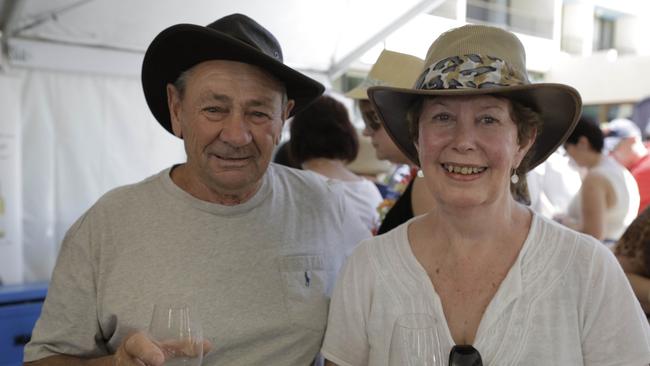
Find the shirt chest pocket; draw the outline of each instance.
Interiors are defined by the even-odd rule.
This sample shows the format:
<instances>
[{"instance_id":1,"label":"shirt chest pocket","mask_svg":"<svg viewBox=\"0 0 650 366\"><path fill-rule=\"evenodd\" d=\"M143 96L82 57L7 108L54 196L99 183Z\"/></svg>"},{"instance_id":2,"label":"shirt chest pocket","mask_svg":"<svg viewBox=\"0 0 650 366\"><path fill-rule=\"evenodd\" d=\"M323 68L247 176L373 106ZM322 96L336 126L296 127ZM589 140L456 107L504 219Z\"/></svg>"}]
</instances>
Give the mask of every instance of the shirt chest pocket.
<instances>
[{"instance_id":1,"label":"shirt chest pocket","mask_svg":"<svg viewBox=\"0 0 650 366\"><path fill-rule=\"evenodd\" d=\"M328 285L328 273L323 255L296 255L280 257L280 268L285 292L284 297L289 319L296 326L322 332L325 328L329 302L329 297L327 293Z\"/></svg>"}]
</instances>

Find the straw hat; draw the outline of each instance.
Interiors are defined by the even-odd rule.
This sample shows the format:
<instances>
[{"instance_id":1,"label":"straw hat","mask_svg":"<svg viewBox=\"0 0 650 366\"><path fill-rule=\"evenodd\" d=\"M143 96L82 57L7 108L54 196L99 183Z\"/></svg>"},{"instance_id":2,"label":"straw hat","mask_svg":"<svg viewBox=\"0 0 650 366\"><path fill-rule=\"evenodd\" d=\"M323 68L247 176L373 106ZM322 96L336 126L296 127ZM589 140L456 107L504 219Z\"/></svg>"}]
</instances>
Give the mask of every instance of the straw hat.
<instances>
[{"instance_id":1,"label":"straw hat","mask_svg":"<svg viewBox=\"0 0 650 366\"><path fill-rule=\"evenodd\" d=\"M142 67L142 83L146 100L154 116L165 129L173 134L167 102L166 84L175 82L182 72L204 61L213 60L230 60L255 65L269 72L284 84L289 98L295 100L295 105L291 113L293 115L301 110L324 92L323 85L284 64L281 47L276 38L266 29L252 19L242 14L232 14L221 18L206 26L190 24L177 24L164 30L152 41L145 54Z\"/></svg>"},{"instance_id":2,"label":"straw hat","mask_svg":"<svg viewBox=\"0 0 650 366\"><path fill-rule=\"evenodd\" d=\"M389 86L403 88L411 88L419 75L423 66L423 60L417 57L406 54L385 50L384 49L372 67L367 77L356 87L347 92L345 96L354 99L368 99L367 89L372 86Z\"/></svg>"},{"instance_id":3,"label":"straw hat","mask_svg":"<svg viewBox=\"0 0 650 366\"><path fill-rule=\"evenodd\" d=\"M419 98L429 96L495 95L515 100L531 108L541 115L543 126L529 154L532 154L528 170L532 169L547 158L570 134L578 120L581 110L581 97L575 89L567 85L546 83L531 84L526 73L525 51L519 39L513 34L500 28L478 25L466 25L444 33L434 41L427 54L423 69L413 88L407 89L380 86L368 88L369 98L374 105L387 132L409 159L419 165L418 156L406 122L408 108Z\"/></svg>"}]
</instances>

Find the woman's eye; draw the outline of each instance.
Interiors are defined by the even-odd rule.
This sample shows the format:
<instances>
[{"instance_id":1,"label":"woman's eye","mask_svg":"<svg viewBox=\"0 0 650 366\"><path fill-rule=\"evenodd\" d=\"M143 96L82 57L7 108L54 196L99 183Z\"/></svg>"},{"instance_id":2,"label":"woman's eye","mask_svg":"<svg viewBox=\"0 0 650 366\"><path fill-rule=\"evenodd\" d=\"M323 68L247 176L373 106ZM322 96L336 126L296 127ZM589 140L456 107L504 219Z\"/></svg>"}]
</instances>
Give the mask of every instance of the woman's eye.
<instances>
[{"instance_id":1,"label":"woman's eye","mask_svg":"<svg viewBox=\"0 0 650 366\"><path fill-rule=\"evenodd\" d=\"M445 113L440 113L435 115L434 115L432 119L435 121L447 121L451 119L451 117L449 114Z\"/></svg>"},{"instance_id":2,"label":"woman's eye","mask_svg":"<svg viewBox=\"0 0 650 366\"><path fill-rule=\"evenodd\" d=\"M499 121L495 118L491 116L484 116L480 118L480 120L481 122L487 124L492 124L497 122Z\"/></svg>"}]
</instances>

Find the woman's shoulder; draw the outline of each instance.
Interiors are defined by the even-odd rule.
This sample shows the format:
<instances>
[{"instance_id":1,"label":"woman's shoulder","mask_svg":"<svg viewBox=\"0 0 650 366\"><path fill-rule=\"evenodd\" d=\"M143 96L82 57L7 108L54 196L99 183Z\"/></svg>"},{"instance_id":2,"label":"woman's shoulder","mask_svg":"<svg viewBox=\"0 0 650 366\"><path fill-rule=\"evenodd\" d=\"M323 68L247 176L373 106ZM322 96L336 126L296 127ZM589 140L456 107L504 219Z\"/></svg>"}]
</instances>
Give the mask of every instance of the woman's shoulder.
<instances>
[{"instance_id":1,"label":"woman's shoulder","mask_svg":"<svg viewBox=\"0 0 650 366\"><path fill-rule=\"evenodd\" d=\"M535 237L536 245L535 244L537 255L545 255L557 265L567 271L589 271L595 260L600 262L609 260L608 257L613 257L612 251L599 241L591 236L571 229L545 217L535 214L536 233Z\"/></svg>"},{"instance_id":2,"label":"woman's shoulder","mask_svg":"<svg viewBox=\"0 0 650 366\"><path fill-rule=\"evenodd\" d=\"M389 266L394 262L404 255L403 251L404 245L409 244L403 242L408 239L406 232L408 223L404 223L390 231L364 240L357 246L351 255L351 260L359 263L380 268L385 268Z\"/></svg>"}]
</instances>

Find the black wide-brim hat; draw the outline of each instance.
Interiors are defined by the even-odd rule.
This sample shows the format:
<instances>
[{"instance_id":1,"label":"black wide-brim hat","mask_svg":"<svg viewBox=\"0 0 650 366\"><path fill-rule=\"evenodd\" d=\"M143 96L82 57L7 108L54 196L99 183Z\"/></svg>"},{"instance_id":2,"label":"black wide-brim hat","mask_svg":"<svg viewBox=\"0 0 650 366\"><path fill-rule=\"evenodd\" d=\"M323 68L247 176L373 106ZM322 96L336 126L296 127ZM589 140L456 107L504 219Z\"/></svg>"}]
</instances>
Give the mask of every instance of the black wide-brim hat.
<instances>
[{"instance_id":1,"label":"black wide-brim hat","mask_svg":"<svg viewBox=\"0 0 650 366\"><path fill-rule=\"evenodd\" d=\"M155 37L145 53L142 69L142 83L147 103L154 116L165 129L173 134L168 106L166 84L175 82L181 73L202 62L212 60L230 60L258 66L277 78L285 86L288 98L295 100L295 105L291 112L291 116L303 109L324 92L324 86L318 82L287 66L283 62L282 50L277 40L271 33L249 17L241 14L231 14L205 26L190 24L178 24L165 29Z\"/></svg>"},{"instance_id":2,"label":"black wide-brim hat","mask_svg":"<svg viewBox=\"0 0 650 366\"><path fill-rule=\"evenodd\" d=\"M530 170L545 160L566 140L573 130L581 114L581 97L575 89L567 85L552 83L530 83L525 70L525 54L523 46L514 34L498 28L478 25L468 25L445 32L431 45L422 71L413 88L375 87L368 88L368 94L387 133L407 157L419 167L418 154L407 121L407 113L418 99L439 96L460 96L489 95L508 98L530 108L539 114L543 124L529 153L530 159L526 168Z\"/></svg>"}]
</instances>

